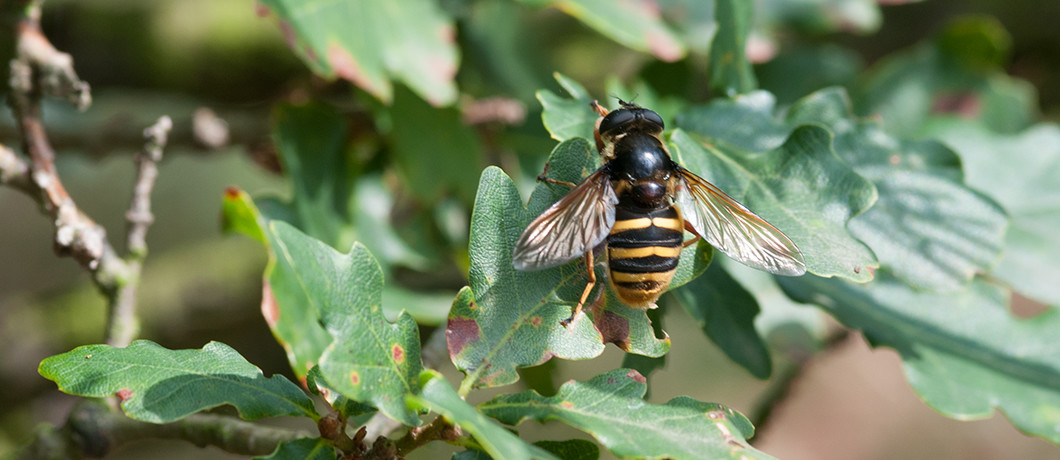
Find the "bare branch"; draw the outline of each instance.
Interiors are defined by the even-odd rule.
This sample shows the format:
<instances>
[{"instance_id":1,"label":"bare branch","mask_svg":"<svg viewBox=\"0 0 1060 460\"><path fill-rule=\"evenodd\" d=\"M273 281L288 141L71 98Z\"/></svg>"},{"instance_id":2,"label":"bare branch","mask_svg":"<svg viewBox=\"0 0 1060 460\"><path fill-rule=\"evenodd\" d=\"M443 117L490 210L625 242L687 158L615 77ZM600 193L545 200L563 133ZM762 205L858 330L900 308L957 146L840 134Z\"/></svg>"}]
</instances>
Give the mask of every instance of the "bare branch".
<instances>
[{"instance_id":1,"label":"bare branch","mask_svg":"<svg viewBox=\"0 0 1060 460\"><path fill-rule=\"evenodd\" d=\"M126 219L129 225L128 236L128 248L130 252L130 259L142 259L146 252L146 233L148 228L153 221L153 216L150 209L150 195L158 173L157 164L161 159L169 131L172 129L172 120L167 116L163 116L152 126L144 130L145 145L142 151L137 155L135 160L138 166L138 176L135 184L130 208L126 215Z\"/></svg>"},{"instance_id":2,"label":"bare branch","mask_svg":"<svg viewBox=\"0 0 1060 460\"><path fill-rule=\"evenodd\" d=\"M86 109L91 103L91 97L89 85L78 78L73 68L73 61L70 55L56 50L39 29L39 17L32 16L19 22L18 29L17 60L29 65L39 74L36 78L41 84L39 89L43 95L65 99L80 110Z\"/></svg>"},{"instance_id":3,"label":"bare branch","mask_svg":"<svg viewBox=\"0 0 1060 460\"><path fill-rule=\"evenodd\" d=\"M30 155L30 182L37 198L46 212L53 218L55 229L54 243L57 254L61 256L72 256L84 267L95 274L102 266L121 267L121 262L102 259L116 257L105 238L105 230L86 215L81 212L63 186L56 172L54 164L54 153L48 141L41 118L39 85L33 83L34 69L26 63L16 60L11 63L11 76L12 90L10 94L10 101L22 135L24 150ZM105 280L96 279L103 290L112 287L100 282Z\"/></svg>"},{"instance_id":4,"label":"bare branch","mask_svg":"<svg viewBox=\"0 0 1060 460\"><path fill-rule=\"evenodd\" d=\"M6 146L0 144L0 184L12 187L30 195L34 195L34 189L32 185L29 170L29 165L16 153Z\"/></svg>"},{"instance_id":5,"label":"bare branch","mask_svg":"<svg viewBox=\"0 0 1060 460\"><path fill-rule=\"evenodd\" d=\"M24 449L19 458L26 459L101 457L129 443L144 439L178 439L188 441L200 447L211 445L233 453L247 455L265 455L274 451L279 443L316 435L309 432L264 426L230 417L211 414L193 414L179 421L165 424L156 424L133 420L113 410L101 401L87 399L81 401L71 412L65 426L61 427L39 429L32 444Z\"/></svg>"},{"instance_id":6,"label":"bare branch","mask_svg":"<svg viewBox=\"0 0 1060 460\"><path fill-rule=\"evenodd\" d=\"M150 204L150 196L158 174L157 163L161 160L168 134L172 127L172 120L167 116L162 116L155 124L143 131L145 143L142 151L137 155L135 160L138 166L138 173L129 209L125 215L128 223L127 242L129 253L125 260L125 278L120 281L115 295L110 299L107 336L107 343L114 346L123 347L128 345L139 333L139 323L136 311L137 290L142 267L142 262L147 253L146 234L149 227L154 220Z\"/></svg>"}]
</instances>

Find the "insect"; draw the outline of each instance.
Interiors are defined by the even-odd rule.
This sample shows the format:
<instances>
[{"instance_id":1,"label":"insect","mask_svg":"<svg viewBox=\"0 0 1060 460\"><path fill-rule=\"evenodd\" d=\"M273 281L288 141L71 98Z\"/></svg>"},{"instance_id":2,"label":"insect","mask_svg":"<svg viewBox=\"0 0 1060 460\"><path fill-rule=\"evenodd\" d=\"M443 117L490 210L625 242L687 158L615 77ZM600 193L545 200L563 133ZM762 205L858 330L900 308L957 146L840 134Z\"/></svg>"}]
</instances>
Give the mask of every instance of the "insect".
<instances>
[{"instance_id":1,"label":"insect","mask_svg":"<svg viewBox=\"0 0 1060 460\"><path fill-rule=\"evenodd\" d=\"M634 308L651 308L673 279L682 249L702 238L737 262L778 275L797 276L806 272L803 254L786 235L710 183L672 161L661 137L665 123L656 112L619 99L620 109L609 112L594 101L590 104L599 115L594 129L597 147L604 160L603 166L577 184L539 177L543 181L571 186L571 191L529 224L516 243L513 253L513 265L518 270L537 270L559 266L582 256L588 269L588 283L570 317L561 323L567 325L579 314L596 281L593 250L602 246L606 252L609 284L622 302ZM684 242L685 229L694 236Z\"/></svg>"}]
</instances>

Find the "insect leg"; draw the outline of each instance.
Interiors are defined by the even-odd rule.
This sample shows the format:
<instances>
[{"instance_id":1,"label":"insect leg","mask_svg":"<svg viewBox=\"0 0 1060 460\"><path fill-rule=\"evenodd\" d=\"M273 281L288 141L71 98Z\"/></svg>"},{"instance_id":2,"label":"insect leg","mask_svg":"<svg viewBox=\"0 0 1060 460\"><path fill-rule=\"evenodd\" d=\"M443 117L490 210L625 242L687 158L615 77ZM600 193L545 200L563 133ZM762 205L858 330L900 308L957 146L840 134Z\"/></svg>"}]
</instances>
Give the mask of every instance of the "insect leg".
<instances>
[{"instance_id":1,"label":"insect leg","mask_svg":"<svg viewBox=\"0 0 1060 460\"><path fill-rule=\"evenodd\" d=\"M702 237L696 231L688 221L684 221L684 229L690 232L695 236L691 240L685 241L682 245L682 249L691 245L699 241Z\"/></svg>"},{"instance_id":2,"label":"insect leg","mask_svg":"<svg viewBox=\"0 0 1060 460\"><path fill-rule=\"evenodd\" d=\"M596 276L593 267L593 251L589 250L584 257L589 278L586 286L575 308L570 317L560 322L563 326L567 326L574 320L576 316L580 314L585 303L592 289L596 282Z\"/></svg>"},{"instance_id":3,"label":"insect leg","mask_svg":"<svg viewBox=\"0 0 1060 460\"><path fill-rule=\"evenodd\" d=\"M605 146L599 131L599 127L602 120L608 113L607 109L598 104L597 100L593 100L590 104L591 107L599 116L594 125L594 138L598 152L602 152Z\"/></svg>"},{"instance_id":4,"label":"insect leg","mask_svg":"<svg viewBox=\"0 0 1060 460\"><path fill-rule=\"evenodd\" d=\"M600 105L598 103L595 99L590 104L591 108L602 117L607 115L608 111Z\"/></svg>"},{"instance_id":5,"label":"insect leg","mask_svg":"<svg viewBox=\"0 0 1060 460\"><path fill-rule=\"evenodd\" d=\"M536 177L538 181L566 186L570 188L575 188L576 184L572 182L563 181L546 177L550 164L551 163L546 163L545 167L541 174Z\"/></svg>"}]
</instances>

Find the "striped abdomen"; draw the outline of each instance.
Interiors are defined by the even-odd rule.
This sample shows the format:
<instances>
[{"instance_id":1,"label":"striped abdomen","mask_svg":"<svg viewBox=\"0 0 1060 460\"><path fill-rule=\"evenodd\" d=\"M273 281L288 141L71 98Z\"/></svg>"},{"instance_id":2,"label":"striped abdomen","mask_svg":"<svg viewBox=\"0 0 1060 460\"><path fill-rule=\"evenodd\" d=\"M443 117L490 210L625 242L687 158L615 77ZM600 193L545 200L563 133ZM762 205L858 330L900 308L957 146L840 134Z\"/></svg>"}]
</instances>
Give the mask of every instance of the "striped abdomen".
<instances>
[{"instance_id":1,"label":"striped abdomen","mask_svg":"<svg viewBox=\"0 0 1060 460\"><path fill-rule=\"evenodd\" d=\"M673 277L679 260L683 241L683 222L675 207L670 206L650 211L638 210L620 203L616 210L615 222L607 239L608 262L610 283L620 299L629 306L640 308L649 308L667 288Z\"/></svg>"}]
</instances>

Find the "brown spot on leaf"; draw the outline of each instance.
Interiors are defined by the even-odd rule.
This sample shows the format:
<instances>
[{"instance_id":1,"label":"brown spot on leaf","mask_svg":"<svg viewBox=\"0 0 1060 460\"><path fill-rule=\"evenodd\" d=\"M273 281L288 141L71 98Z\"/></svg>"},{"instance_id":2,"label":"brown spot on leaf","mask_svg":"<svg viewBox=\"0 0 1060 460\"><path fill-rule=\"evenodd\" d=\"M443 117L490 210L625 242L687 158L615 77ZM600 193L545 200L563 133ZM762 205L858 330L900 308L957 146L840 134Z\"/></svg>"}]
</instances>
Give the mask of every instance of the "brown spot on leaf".
<instances>
[{"instance_id":1,"label":"brown spot on leaf","mask_svg":"<svg viewBox=\"0 0 1060 460\"><path fill-rule=\"evenodd\" d=\"M232 186L227 186L224 191L224 198L230 200L234 200L239 198L241 191L238 187Z\"/></svg>"},{"instance_id":2,"label":"brown spot on leaf","mask_svg":"<svg viewBox=\"0 0 1060 460\"><path fill-rule=\"evenodd\" d=\"M131 398L133 393L131 389L125 388L116 392L116 396L118 397L121 402L125 402Z\"/></svg>"},{"instance_id":3,"label":"brown spot on leaf","mask_svg":"<svg viewBox=\"0 0 1060 460\"><path fill-rule=\"evenodd\" d=\"M545 350L542 355L541 359L540 359L534 364L537 365L543 364L551 359L556 355L550 350Z\"/></svg>"},{"instance_id":4,"label":"brown spot on leaf","mask_svg":"<svg viewBox=\"0 0 1060 460\"><path fill-rule=\"evenodd\" d=\"M297 36L294 29L288 21L278 21L278 25L284 38L286 45L293 51L297 51Z\"/></svg>"},{"instance_id":5,"label":"brown spot on leaf","mask_svg":"<svg viewBox=\"0 0 1060 460\"><path fill-rule=\"evenodd\" d=\"M609 310L605 310L596 315L595 320L595 325L602 337L603 343L613 343L623 350L628 351L630 344L630 339L629 335L630 329L628 319L620 316Z\"/></svg>"},{"instance_id":6,"label":"brown spot on leaf","mask_svg":"<svg viewBox=\"0 0 1060 460\"><path fill-rule=\"evenodd\" d=\"M353 385L359 385L359 384L361 380L358 372L356 371L351 371L350 376L350 380Z\"/></svg>"},{"instance_id":7,"label":"brown spot on leaf","mask_svg":"<svg viewBox=\"0 0 1060 460\"><path fill-rule=\"evenodd\" d=\"M405 350L398 344L394 344L391 349L392 357L395 362L399 364L403 363L405 359Z\"/></svg>"},{"instance_id":8,"label":"brown spot on leaf","mask_svg":"<svg viewBox=\"0 0 1060 460\"><path fill-rule=\"evenodd\" d=\"M280 313L277 302L271 289L271 285L267 280L263 282L263 288L261 309L263 316L270 328L275 328L280 318Z\"/></svg>"},{"instance_id":9,"label":"brown spot on leaf","mask_svg":"<svg viewBox=\"0 0 1060 460\"><path fill-rule=\"evenodd\" d=\"M330 43L326 52L327 60L331 67L336 73L340 77L350 81L383 100L387 92L378 82L374 82L365 72L360 62L343 47L335 43Z\"/></svg>"},{"instance_id":10,"label":"brown spot on leaf","mask_svg":"<svg viewBox=\"0 0 1060 460\"><path fill-rule=\"evenodd\" d=\"M973 118L977 116L981 113L981 102L979 96L968 90L967 92L951 93L945 93L937 95L934 99L932 105L932 113L941 114L954 114L966 118Z\"/></svg>"},{"instance_id":11,"label":"brown spot on leaf","mask_svg":"<svg viewBox=\"0 0 1060 460\"><path fill-rule=\"evenodd\" d=\"M749 36L745 45L745 54L750 62L755 64L764 63L772 60L778 52L775 43L771 40L766 39L753 34Z\"/></svg>"},{"instance_id":12,"label":"brown spot on leaf","mask_svg":"<svg viewBox=\"0 0 1060 460\"><path fill-rule=\"evenodd\" d=\"M455 359L456 356L460 355L463 349L468 343L477 342L480 338L480 331L478 325L473 319L461 318L452 318L448 321L446 335L448 349L451 357Z\"/></svg>"},{"instance_id":13,"label":"brown spot on leaf","mask_svg":"<svg viewBox=\"0 0 1060 460\"><path fill-rule=\"evenodd\" d=\"M267 17L272 13L268 6L261 2L255 2L255 13L258 17L262 18Z\"/></svg>"},{"instance_id":14,"label":"brown spot on leaf","mask_svg":"<svg viewBox=\"0 0 1060 460\"><path fill-rule=\"evenodd\" d=\"M650 30L645 37L649 51L661 60L667 62L673 62L679 60L684 54L680 43L675 40L673 36L658 31Z\"/></svg>"},{"instance_id":15,"label":"brown spot on leaf","mask_svg":"<svg viewBox=\"0 0 1060 460\"><path fill-rule=\"evenodd\" d=\"M626 375L626 377L632 380L642 384L646 384L646 379L639 371L631 369Z\"/></svg>"},{"instance_id":16,"label":"brown spot on leaf","mask_svg":"<svg viewBox=\"0 0 1060 460\"><path fill-rule=\"evenodd\" d=\"M543 320L541 316L532 316L529 321L532 326L537 327L541 325Z\"/></svg>"},{"instance_id":17,"label":"brown spot on leaf","mask_svg":"<svg viewBox=\"0 0 1060 460\"><path fill-rule=\"evenodd\" d=\"M564 408L567 409L573 409L575 406L572 402L568 401L562 401L560 405Z\"/></svg>"}]
</instances>

